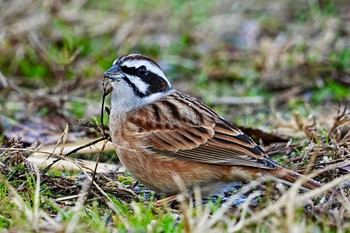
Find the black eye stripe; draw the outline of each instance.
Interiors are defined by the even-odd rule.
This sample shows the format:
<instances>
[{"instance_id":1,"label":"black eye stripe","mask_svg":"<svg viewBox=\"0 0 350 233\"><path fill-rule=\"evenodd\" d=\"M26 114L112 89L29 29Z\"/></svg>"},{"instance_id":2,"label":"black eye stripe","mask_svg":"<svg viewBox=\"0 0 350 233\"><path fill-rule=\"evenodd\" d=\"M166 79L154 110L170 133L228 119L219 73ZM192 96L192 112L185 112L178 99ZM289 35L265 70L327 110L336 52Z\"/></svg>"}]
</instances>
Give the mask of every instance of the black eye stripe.
<instances>
[{"instance_id":1,"label":"black eye stripe","mask_svg":"<svg viewBox=\"0 0 350 233\"><path fill-rule=\"evenodd\" d=\"M137 76L138 74L138 69L137 69L134 67L122 66L121 64L120 68L122 71L128 74Z\"/></svg>"},{"instance_id":2,"label":"black eye stripe","mask_svg":"<svg viewBox=\"0 0 350 233\"><path fill-rule=\"evenodd\" d=\"M134 90L136 94L142 97L156 93L169 91L167 90L171 89L171 87L165 79L163 78L154 73L150 71L144 66L142 66L138 68L133 67L129 67L121 65L120 67L123 72L128 75L132 76L136 76L138 77L147 84L149 85L149 87L145 94L141 92L136 88L138 87L129 80L133 77L131 77L127 80L126 81ZM140 72L139 68L144 69L145 69L145 72Z\"/></svg>"},{"instance_id":3,"label":"black eye stripe","mask_svg":"<svg viewBox=\"0 0 350 233\"><path fill-rule=\"evenodd\" d=\"M142 76L147 75L149 71L147 70L145 66L140 66L137 70L138 75Z\"/></svg>"}]
</instances>

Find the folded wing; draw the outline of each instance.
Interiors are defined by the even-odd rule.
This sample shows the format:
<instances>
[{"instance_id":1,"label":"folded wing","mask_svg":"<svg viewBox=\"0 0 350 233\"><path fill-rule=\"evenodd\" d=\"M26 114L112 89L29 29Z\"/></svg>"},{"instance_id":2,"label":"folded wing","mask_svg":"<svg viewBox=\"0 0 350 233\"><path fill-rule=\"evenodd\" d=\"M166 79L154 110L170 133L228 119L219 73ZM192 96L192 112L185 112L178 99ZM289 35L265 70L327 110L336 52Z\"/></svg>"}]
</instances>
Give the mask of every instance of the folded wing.
<instances>
[{"instance_id":1,"label":"folded wing","mask_svg":"<svg viewBox=\"0 0 350 233\"><path fill-rule=\"evenodd\" d=\"M246 166L267 169L275 169L279 167L276 163L269 159L266 154L250 137L246 135L234 125L221 118L213 111L193 98L178 92L176 92L158 101L132 113L129 119L130 127L138 127L138 135L133 135L143 139L145 147L158 154L173 157L184 160L196 162L223 165L233 165Z\"/></svg>"}]
</instances>

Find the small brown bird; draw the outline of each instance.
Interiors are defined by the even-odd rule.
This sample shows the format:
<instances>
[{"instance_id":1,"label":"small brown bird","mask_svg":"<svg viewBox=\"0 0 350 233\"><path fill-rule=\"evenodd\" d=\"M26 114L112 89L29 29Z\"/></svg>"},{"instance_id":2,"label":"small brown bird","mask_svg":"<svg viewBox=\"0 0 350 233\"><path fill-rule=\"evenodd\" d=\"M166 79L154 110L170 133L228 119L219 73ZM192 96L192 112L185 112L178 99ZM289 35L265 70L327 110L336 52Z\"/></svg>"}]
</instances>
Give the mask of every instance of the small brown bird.
<instances>
[{"instance_id":1,"label":"small brown bird","mask_svg":"<svg viewBox=\"0 0 350 233\"><path fill-rule=\"evenodd\" d=\"M269 158L262 148L233 124L220 117L211 109L192 97L175 90L158 64L146 56L135 54L119 57L114 61L112 67L104 73L104 77L110 79L113 88L111 100L111 108L109 125L113 143L121 161L134 177L148 187L160 193L171 195L179 193L178 183L174 180L175 176L180 178L188 191L192 191L194 187L199 187L204 195L210 195L218 192L230 182L238 180L248 180L267 175L272 175L290 184L301 178L302 175L284 168ZM310 190L321 186L321 184L308 178L302 185Z\"/></svg>"}]
</instances>

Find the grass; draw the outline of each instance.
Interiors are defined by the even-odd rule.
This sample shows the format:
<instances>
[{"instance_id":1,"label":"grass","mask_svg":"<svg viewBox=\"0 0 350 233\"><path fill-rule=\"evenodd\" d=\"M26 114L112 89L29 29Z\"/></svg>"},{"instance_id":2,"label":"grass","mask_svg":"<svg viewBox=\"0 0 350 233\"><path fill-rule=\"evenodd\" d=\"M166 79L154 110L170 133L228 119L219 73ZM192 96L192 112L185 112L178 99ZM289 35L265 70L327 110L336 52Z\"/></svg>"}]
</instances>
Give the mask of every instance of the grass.
<instances>
[{"instance_id":1,"label":"grass","mask_svg":"<svg viewBox=\"0 0 350 233\"><path fill-rule=\"evenodd\" d=\"M349 232L349 201L344 199L342 207L334 208L331 201L314 198L319 191L300 197L293 189L285 190L280 187L257 188L249 192L237 191L244 195L245 202L228 208L230 201L240 203L241 199L223 198L222 202L215 200L203 204L197 195L197 201L180 201L178 206L154 206L152 202L160 198L146 189L134 195L129 194L136 181L127 173L96 176L96 184L91 184L91 177L85 174L57 171L41 172L25 160L37 146L30 143L35 131L41 140L52 135L51 144L58 142L67 122L71 126L67 141L78 141L82 138L97 137L96 131L77 125L77 119L99 119L103 73L118 56L129 53L143 53L158 61L177 89L197 97L212 107L220 114L242 126L264 129L276 136L289 139L290 143L264 143L266 150L287 167L304 171L328 168L328 171L315 177L326 183L348 178L347 165L342 165L349 158L348 117L333 121L339 104L349 105L350 41L347 14L350 4L346 1L290 1L277 2L252 0L244 1L138 1L73 1L62 3L53 1L1 2L0 15L0 126L0 232L260 232ZM263 101L243 104L245 96L256 97ZM107 153L99 157L115 163L114 153ZM259 180L244 186L246 190L268 180ZM231 98L231 103L220 104L218 100L223 97ZM10 139L15 135L22 139ZM258 191L264 191L266 195L260 195ZM257 137L267 139L268 135Z\"/></svg>"}]
</instances>

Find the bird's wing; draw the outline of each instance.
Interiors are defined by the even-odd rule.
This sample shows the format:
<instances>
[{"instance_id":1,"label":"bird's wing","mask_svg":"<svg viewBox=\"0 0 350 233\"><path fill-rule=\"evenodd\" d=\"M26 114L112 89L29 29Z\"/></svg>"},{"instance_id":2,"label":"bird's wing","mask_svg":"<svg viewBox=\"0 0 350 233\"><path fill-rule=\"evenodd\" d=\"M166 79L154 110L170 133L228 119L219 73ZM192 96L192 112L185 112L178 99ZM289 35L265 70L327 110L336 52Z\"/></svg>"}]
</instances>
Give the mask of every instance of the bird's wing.
<instances>
[{"instance_id":1,"label":"bird's wing","mask_svg":"<svg viewBox=\"0 0 350 233\"><path fill-rule=\"evenodd\" d=\"M234 125L221 118L212 110L195 99L178 92L176 92L131 113L128 120L129 127L136 128L137 135L133 135L143 140L145 147L158 154L174 157L180 159L189 161L222 165L237 165L254 167L268 169L275 169L279 166L267 157L265 153L253 140Z\"/></svg>"}]
</instances>

